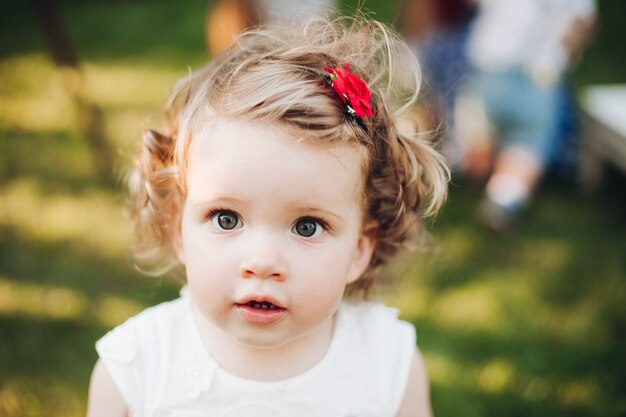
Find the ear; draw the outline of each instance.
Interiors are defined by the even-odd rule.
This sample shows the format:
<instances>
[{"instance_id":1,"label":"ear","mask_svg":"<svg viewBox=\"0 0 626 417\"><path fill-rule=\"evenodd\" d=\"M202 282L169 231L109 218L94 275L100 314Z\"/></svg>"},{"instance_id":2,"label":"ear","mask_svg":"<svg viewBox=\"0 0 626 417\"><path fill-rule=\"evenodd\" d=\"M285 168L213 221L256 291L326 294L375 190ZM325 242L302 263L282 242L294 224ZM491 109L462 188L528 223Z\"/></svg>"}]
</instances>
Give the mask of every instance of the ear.
<instances>
[{"instance_id":1,"label":"ear","mask_svg":"<svg viewBox=\"0 0 626 417\"><path fill-rule=\"evenodd\" d=\"M369 264L376 246L376 233L377 225L373 224L365 226L363 232L357 242L356 250L346 278L346 284L350 284L358 280L367 268Z\"/></svg>"}]
</instances>

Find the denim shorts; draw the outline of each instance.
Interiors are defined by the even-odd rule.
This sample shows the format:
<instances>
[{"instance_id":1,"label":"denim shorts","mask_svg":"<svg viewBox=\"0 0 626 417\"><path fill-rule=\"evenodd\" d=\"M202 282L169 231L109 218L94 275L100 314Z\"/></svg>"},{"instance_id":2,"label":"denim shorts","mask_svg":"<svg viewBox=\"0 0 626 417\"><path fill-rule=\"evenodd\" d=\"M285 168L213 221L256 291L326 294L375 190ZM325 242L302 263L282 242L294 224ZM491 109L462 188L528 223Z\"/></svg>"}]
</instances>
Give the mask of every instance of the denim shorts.
<instances>
[{"instance_id":1,"label":"denim shorts","mask_svg":"<svg viewBox=\"0 0 626 417\"><path fill-rule=\"evenodd\" d=\"M554 140L558 126L558 103L560 87L560 82L544 85L538 84L525 72L521 69L514 69L509 71L496 72L474 71L470 76L468 82L469 93L482 102L488 120L502 148L513 147L520 147L532 153L541 161L545 163L550 158Z\"/></svg>"}]
</instances>

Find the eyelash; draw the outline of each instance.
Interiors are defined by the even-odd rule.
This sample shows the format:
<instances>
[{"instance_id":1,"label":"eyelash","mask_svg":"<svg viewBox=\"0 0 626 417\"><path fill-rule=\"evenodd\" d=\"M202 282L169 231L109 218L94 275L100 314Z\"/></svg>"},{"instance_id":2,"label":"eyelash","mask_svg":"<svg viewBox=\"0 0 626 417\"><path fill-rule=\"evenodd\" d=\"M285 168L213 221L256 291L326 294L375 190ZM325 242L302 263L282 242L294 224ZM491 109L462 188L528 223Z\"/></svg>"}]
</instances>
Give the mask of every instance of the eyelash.
<instances>
[{"instance_id":1,"label":"eyelash","mask_svg":"<svg viewBox=\"0 0 626 417\"><path fill-rule=\"evenodd\" d=\"M209 211L206 216L207 219L211 219L217 215L221 213L228 212L230 212L235 214L239 217L238 213L231 209L223 208L216 208Z\"/></svg>"},{"instance_id":2,"label":"eyelash","mask_svg":"<svg viewBox=\"0 0 626 417\"><path fill-rule=\"evenodd\" d=\"M311 220L317 223L321 226L324 231L330 231L330 227L327 222L323 219L319 217L313 216L304 216L299 218L293 223L295 224L300 221L303 220Z\"/></svg>"}]
</instances>

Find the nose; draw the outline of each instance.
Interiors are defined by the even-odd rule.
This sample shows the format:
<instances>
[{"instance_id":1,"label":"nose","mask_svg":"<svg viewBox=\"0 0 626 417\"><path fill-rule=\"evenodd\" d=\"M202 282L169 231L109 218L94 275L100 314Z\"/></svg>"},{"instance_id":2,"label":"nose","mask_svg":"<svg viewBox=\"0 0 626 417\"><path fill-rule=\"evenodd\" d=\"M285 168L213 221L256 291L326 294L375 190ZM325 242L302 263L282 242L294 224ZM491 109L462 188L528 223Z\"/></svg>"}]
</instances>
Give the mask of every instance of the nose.
<instances>
[{"instance_id":1,"label":"nose","mask_svg":"<svg viewBox=\"0 0 626 417\"><path fill-rule=\"evenodd\" d=\"M287 276L287 267L279 244L270 238L257 239L249 244L241 260L239 267L239 275L243 278L275 279L273 280L284 281Z\"/></svg>"}]
</instances>

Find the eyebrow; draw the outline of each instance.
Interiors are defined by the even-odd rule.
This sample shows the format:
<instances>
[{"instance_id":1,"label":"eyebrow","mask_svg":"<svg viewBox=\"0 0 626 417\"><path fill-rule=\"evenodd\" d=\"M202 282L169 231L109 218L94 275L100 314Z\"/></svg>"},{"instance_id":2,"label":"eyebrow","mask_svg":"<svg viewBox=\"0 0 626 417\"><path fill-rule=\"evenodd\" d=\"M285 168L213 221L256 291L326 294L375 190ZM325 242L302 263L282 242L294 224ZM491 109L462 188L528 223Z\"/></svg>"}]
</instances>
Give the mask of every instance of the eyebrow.
<instances>
[{"instance_id":1,"label":"eyebrow","mask_svg":"<svg viewBox=\"0 0 626 417\"><path fill-rule=\"evenodd\" d=\"M216 198L204 199L200 200L196 200L192 199L191 205L195 208L202 208L206 206L223 204L226 205L241 205L245 203L239 199L228 197L218 197Z\"/></svg>"},{"instance_id":2,"label":"eyebrow","mask_svg":"<svg viewBox=\"0 0 626 417\"><path fill-rule=\"evenodd\" d=\"M313 207L299 207L298 206L297 211L301 211L305 213L318 214L322 215L324 217L328 216L334 218L339 221L343 222L346 220L341 216L340 216L334 212L319 208Z\"/></svg>"}]
</instances>

